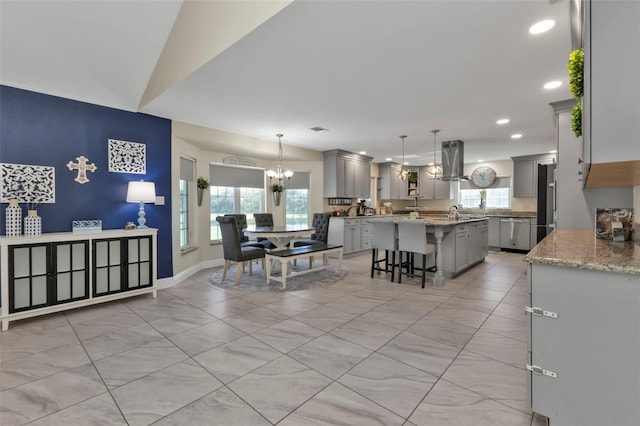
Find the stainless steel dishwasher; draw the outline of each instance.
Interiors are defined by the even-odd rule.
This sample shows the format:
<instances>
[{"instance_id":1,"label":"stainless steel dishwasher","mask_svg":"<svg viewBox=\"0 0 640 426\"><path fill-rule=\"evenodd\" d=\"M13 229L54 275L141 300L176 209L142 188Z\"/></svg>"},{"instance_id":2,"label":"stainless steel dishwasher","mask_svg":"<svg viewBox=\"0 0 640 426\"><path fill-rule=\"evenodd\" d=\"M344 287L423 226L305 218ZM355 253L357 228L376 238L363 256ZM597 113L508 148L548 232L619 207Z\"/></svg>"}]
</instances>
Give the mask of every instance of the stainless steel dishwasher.
<instances>
[{"instance_id":1,"label":"stainless steel dishwasher","mask_svg":"<svg viewBox=\"0 0 640 426\"><path fill-rule=\"evenodd\" d=\"M500 221L500 247L507 249L525 250L530 251L530 220L527 218L502 218Z\"/></svg>"}]
</instances>

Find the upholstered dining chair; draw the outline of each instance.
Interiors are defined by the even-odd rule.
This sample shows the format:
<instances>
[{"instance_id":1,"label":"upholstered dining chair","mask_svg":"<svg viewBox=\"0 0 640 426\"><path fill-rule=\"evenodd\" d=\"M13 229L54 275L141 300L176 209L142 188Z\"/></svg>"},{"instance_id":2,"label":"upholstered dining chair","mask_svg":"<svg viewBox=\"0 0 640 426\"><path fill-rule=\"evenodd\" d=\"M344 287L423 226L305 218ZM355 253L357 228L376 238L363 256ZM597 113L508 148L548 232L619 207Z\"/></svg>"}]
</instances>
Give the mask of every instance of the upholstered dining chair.
<instances>
[{"instance_id":1,"label":"upholstered dining chair","mask_svg":"<svg viewBox=\"0 0 640 426\"><path fill-rule=\"evenodd\" d=\"M407 219L402 219L397 221L398 231L398 248L400 252L400 261L401 265L400 269L398 282L401 283L402 275L413 276L416 269L422 270L421 283L423 289L425 286L425 278L427 270L431 272L435 269L435 258L436 254L435 245L428 243L426 224L423 220ZM422 267L416 267L415 262L415 254L422 255ZM406 261L403 260L403 255L407 256ZM428 254L430 262L428 266L427 261Z\"/></svg>"},{"instance_id":2,"label":"upholstered dining chair","mask_svg":"<svg viewBox=\"0 0 640 426\"><path fill-rule=\"evenodd\" d=\"M252 274L252 260L261 259L262 263L263 271L265 270L265 249L253 246L242 246L240 242L240 234L238 225L235 216L216 216L216 220L219 224L222 235L223 251L223 255L225 262L222 277L223 282L231 262L237 262L237 268L235 282L236 286L239 282L240 276L244 271L244 263L249 262L249 274Z\"/></svg>"},{"instance_id":3,"label":"upholstered dining chair","mask_svg":"<svg viewBox=\"0 0 640 426\"><path fill-rule=\"evenodd\" d=\"M313 216L312 226L316 231L311 235L309 239L305 239L295 240L293 243L294 247L308 246L321 245L327 243L328 237L329 224L331 213L314 213Z\"/></svg>"},{"instance_id":4,"label":"upholstered dining chair","mask_svg":"<svg viewBox=\"0 0 640 426\"><path fill-rule=\"evenodd\" d=\"M312 246L317 246L326 244L328 239L329 221L330 221L331 213L314 213L313 215L312 226L316 231L311 235L309 239L304 239L296 240L292 243L294 247ZM314 256L309 256L309 267L312 267ZM297 263L294 259L294 265Z\"/></svg>"},{"instance_id":5,"label":"upholstered dining chair","mask_svg":"<svg viewBox=\"0 0 640 426\"><path fill-rule=\"evenodd\" d=\"M255 213L253 214L255 221L255 227L267 227L274 226L273 216L272 213ZM274 249L277 247L267 239L261 237L257 237L257 242L263 245L264 249Z\"/></svg>"},{"instance_id":6,"label":"upholstered dining chair","mask_svg":"<svg viewBox=\"0 0 640 426\"><path fill-rule=\"evenodd\" d=\"M238 228L238 235L240 240L241 246L252 246L260 248L264 248L263 244L256 241L251 241L248 236L244 235L244 229L246 229L248 225L246 214L226 214L223 216L235 217L237 222Z\"/></svg>"}]
</instances>

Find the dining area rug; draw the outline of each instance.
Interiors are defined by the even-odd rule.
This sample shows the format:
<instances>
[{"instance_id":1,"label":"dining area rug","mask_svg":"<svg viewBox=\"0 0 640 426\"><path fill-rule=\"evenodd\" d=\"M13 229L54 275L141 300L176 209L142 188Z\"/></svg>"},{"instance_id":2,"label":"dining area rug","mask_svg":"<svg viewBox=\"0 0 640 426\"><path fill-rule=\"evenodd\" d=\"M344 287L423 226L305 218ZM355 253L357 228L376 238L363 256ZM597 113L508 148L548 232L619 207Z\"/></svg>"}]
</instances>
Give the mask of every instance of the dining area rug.
<instances>
[{"instance_id":1,"label":"dining area rug","mask_svg":"<svg viewBox=\"0 0 640 426\"><path fill-rule=\"evenodd\" d=\"M208 281L214 286L223 290L256 291L293 291L326 286L334 283L348 276L348 271L342 266L335 264L329 264L326 268L296 276L287 277L287 287L283 290L282 283L272 280L268 285L266 282L266 274L259 263L253 265L253 274L249 276L249 269L247 265L244 271L237 286L235 283L237 268L237 264L233 264L228 270L224 281L222 281L223 268L221 267L211 272L208 277ZM308 262L302 260L294 267L294 271L304 270L308 269ZM316 263L316 267L321 266L321 263ZM279 275L279 270L273 273Z\"/></svg>"}]
</instances>

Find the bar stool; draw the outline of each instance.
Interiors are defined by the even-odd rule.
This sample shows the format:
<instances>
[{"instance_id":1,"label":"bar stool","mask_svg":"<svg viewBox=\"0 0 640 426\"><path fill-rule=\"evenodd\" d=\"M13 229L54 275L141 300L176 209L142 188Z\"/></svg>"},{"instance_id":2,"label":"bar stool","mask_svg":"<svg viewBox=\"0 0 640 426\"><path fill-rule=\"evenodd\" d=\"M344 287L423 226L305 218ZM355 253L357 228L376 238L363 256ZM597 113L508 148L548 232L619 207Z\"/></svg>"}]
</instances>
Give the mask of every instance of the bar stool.
<instances>
[{"instance_id":1,"label":"bar stool","mask_svg":"<svg viewBox=\"0 0 640 426\"><path fill-rule=\"evenodd\" d=\"M435 264L435 245L428 243L426 224L423 220L405 219L397 221L398 231L398 248L400 252L400 260L401 266L399 272L399 278L398 282L401 283L402 275L413 277L415 269L422 270L422 288L425 288L425 277L427 271L434 272ZM422 267L415 267L415 254L422 255ZM429 268L427 265L427 255L433 254L433 264ZM403 263L403 253L406 253L407 259ZM406 271L402 270L406 267Z\"/></svg>"},{"instance_id":2,"label":"bar stool","mask_svg":"<svg viewBox=\"0 0 640 426\"><path fill-rule=\"evenodd\" d=\"M371 219L370 222L372 226L371 230L372 234L371 244L372 248L371 277L372 279L375 271L388 273L391 272L391 281L394 282L395 272L395 266L400 267L399 263L396 263L396 253L398 250L398 232L396 223L391 219ZM380 250L384 250L385 254L384 258L378 259ZM384 267L379 266L384 261ZM391 253L391 260L389 261L390 251Z\"/></svg>"}]
</instances>

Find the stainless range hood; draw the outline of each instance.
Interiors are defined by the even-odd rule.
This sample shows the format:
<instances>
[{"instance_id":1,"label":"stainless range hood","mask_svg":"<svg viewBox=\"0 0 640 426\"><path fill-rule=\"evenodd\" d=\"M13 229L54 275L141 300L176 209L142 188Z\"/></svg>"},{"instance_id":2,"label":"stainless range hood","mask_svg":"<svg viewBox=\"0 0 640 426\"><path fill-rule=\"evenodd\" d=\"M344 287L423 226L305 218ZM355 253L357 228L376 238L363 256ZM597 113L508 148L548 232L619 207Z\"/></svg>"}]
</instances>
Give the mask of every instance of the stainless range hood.
<instances>
[{"instance_id":1,"label":"stainless range hood","mask_svg":"<svg viewBox=\"0 0 640 426\"><path fill-rule=\"evenodd\" d=\"M447 181L468 180L468 177L463 175L464 165L464 142L460 140L454 140L450 141L442 141L442 165L443 169L442 180Z\"/></svg>"}]
</instances>

